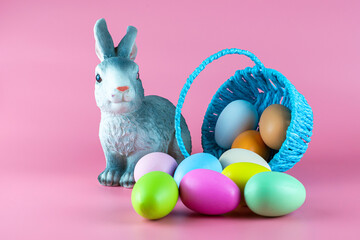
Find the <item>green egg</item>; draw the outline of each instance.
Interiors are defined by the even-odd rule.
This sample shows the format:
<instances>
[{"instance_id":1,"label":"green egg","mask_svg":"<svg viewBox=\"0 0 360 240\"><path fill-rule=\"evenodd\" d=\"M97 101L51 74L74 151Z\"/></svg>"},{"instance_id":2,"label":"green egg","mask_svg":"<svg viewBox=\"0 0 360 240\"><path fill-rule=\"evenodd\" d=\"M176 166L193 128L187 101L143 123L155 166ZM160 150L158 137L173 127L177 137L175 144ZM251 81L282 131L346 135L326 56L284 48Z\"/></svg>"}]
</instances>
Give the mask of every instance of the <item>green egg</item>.
<instances>
[{"instance_id":1,"label":"green egg","mask_svg":"<svg viewBox=\"0 0 360 240\"><path fill-rule=\"evenodd\" d=\"M304 203L306 196L306 190L302 183L293 177L287 174L278 172L261 172L250 178L245 187L244 195L247 206L254 212L259 215L271 217L275 217L288 214L299 208Z\"/></svg>"},{"instance_id":2,"label":"green egg","mask_svg":"<svg viewBox=\"0 0 360 240\"><path fill-rule=\"evenodd\" d=\"M170 213L176 205L178 198L179 194L177 185L174 179L168 174L164 172L158 171L154 171L146 174L139 179L134 186L132 192L131 199L133 207L138 214L145 218L150 219L158 219L164 217Z\"/></svg>"}]
</instances>

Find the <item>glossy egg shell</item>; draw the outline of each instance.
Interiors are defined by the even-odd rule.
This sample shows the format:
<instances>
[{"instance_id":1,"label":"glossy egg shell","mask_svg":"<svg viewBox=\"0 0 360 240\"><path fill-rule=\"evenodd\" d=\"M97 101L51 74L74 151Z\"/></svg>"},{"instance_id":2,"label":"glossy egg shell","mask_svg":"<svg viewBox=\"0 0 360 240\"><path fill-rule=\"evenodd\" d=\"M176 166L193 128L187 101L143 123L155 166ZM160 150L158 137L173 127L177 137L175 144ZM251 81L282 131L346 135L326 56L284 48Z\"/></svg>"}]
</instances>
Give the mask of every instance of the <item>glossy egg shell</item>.
<instances>
[{"instance_id":1,"label":"glossy egg shell","mask_svg":"<svg viewBox=\"0 0 360 240\"><path fill-rule=\"evenodd\" d=\"M135 181L138 181L141 177L147 173L154 171L161 171L167 173L172 176L173 176L175 170L178 164L177 163L175 159L171 156L165 153L161 152L154 152L146 155L141 158L137 163L134 170L134 175Z\"/></svg>"},{"instance_id":2,"label":"glossy egg shell","mask_svg":"<svg viewBox=\"0 0 360 240\"><path fill-rule=\"evenodd\" d=\"M174 175L174 179L178 185L179 186L182 179L185 175L186 174L192 170L197 169L208 169L216 171L221 173L222 169L222 167L218 159L212 155L207 153L198 153L190 156L183 160L179 165L175 171Z\"/></svg>"},{"instance_id":3,"label":"glossy egg shell","mask_svg":"<svg viewBox=\"0 0 360 240\"><path fill-rule=\"evenodd\" d=\"M244 100L235 100L227 105L220 114L216 123L214 135L215 141L220 147L225 149L229 149L237 136L242 132L248 130L254 130L257 126L259 117L256 109L251 103Z\"/></svg>"},{"instance_id":4,"label":"glossy egg shell","mask_svg":"<svg viewBox=\"0 0 360 240\"><path fill-rule=\"evenodd\" d=\"M260 118L259 125L259 131L262 138L265 144L271 148L277 150L279 150L286 138L287 129L290 124L291 118L291 114L290 110L286 107L282 105L278 104L273 104L266 108L263 112Z\"/></svg>"},{"instance_id":5,"label":"glossy egg shell","mask_svg":"<svg viewBox=\"0 0 360 240\"><path fill-rule=\"evenodd\" d=\"M132 204L135 211L140 215L145 218L150 219L158 219L163 217L167 215L172 211L176 204L178 199L179 194L177 185L173 178L168 174L164 172L158 171L153 171L142 176L135 184L132 191L131 198Z\"/></svg>"},{"instance_id":6,"label":"glossy egg shell","mask_svg":"<svg viewBox=\"0 0 360 240\"><path fill-rule=\"evenodd\" d=\"M250 130L243 132L238 135L232 144L231 148L240 148L249 150L256 153L261 156L264 160L268 160L270 153L270 149L263 141L259 132L255 130Z\"/></svg>"},{"instance_id":7,"label":"glossy egg shell","mask_svg":"<svg viewBox=\"0 0 360 240\"><path fill-rule=\"evenodd\" d=\"M271 170L270 166L269 165L262 157L255 153L249 150L237 148L236 148L225 151L220 157L219 160L223 168L224 169L231 164L239 162L248 162L257 164L265 167L270 170Z\"/></svg>"},{"instance_id":8,"label":"glossy egg shell","mask_svg":"<svg viewBox=\"0 0 360 240\"><path fill-rule=\"evenodd\" d=\"M220 173L212 170L204 169L197 169L191 171L185 175L180 185L180 197L185 206L196 212L209 215L217 215L224 214L233 210L240 204L240 191L238 187L231 179Z\"/></svg>"},{"instance_id":9,"label":"glossy egg shell","mask_svg":"<svg viewBox=\"0 0 360 240\"><path fill-rule=\"evenodd\" d=\"M293 177L287 174L278 172L262 172L252 177L246 184L244 193L247 206L254 212L260 215L265 216L274 217L288 214L299 208L304 203L306 196L306 190L302 183Z\"/></svg>"},{"instance_id":10,"label":"glossy egg shell","mask_svg":"<svg viewBox=\"0 0 360 240\"><path fill-rule=\"evenodd\" d=\"M265 172L270 171L270 170L263 166L257 164L245 162L237 162L239 163L234 163L228 166L223 170L222 174L223 174L233 180L239 188L241 193L241 202L244 206L245 205L244 194L243 194L245 186L248 180L253 176L261 172Z\"/></svg>"}]
</instances>

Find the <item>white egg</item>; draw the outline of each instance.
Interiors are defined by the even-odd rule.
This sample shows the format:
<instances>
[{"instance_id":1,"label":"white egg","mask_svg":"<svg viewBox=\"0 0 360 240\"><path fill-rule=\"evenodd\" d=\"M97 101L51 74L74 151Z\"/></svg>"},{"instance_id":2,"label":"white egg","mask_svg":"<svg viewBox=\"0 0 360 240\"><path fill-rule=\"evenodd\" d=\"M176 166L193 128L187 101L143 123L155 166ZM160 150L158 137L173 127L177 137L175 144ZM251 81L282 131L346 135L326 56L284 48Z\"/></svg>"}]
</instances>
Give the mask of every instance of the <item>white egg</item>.
<instances>
[{"instance_id":1,"label":"white egg","mask_svg":"<svg viewBox=\"0 0 360 240\"><path fill-rule=\"evenodd\" d=\"M265 167L271 170L271 169L268 163L259 155L251 151L245 149L237 148L233 148L223 153L219 159L220 162L224 170L228 165L239 162L247 162L257 164Z\"/></svg>"},{"instance_id":2,"label":"white egg","mask_svg":"<svg viewBox=\"0 0 360 240\"><path fill-rule=\"evenodd\" d=\"M237 136L242 132L248 130L253 130L257 127L259 118L256 108L250 103L244 100L235 100L227 105L220 114L215 126L215 140L218 145L222 148L229 149Z\"/></svg>"}]
</instances>

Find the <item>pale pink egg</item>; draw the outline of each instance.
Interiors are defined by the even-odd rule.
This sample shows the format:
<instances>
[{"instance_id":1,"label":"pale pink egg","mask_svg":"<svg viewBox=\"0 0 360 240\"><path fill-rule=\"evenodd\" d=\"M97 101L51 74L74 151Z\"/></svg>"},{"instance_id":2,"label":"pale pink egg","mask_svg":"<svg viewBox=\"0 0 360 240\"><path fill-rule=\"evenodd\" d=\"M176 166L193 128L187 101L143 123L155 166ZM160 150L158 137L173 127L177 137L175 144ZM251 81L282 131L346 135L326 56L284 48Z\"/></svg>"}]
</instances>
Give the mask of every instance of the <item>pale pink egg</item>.
<instances>
[{"instance_id":1,"label":"pale pink egg","mask_svg":"<svg viewBox=\"0 0 360 240\"><path fill-rule=\"evenodd\" d=\"M173 176L175 170L178 165L175 159L171 156L165 153L161 152L154 152L146 155L141 158L136 165L134 171L134 175L135 181L138 181L141 177L147 173L154 171L161 171L167 173L172 176Z\"/></svg>"}]
</instances>

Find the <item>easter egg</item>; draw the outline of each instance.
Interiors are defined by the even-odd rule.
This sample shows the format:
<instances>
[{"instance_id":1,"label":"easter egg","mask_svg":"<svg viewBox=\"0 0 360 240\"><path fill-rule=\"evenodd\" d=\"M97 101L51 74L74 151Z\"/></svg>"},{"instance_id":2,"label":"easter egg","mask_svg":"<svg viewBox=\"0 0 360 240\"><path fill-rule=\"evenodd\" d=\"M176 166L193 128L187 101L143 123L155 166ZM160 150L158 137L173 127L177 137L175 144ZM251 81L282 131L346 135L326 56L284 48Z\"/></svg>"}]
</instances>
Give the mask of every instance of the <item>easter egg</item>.
<instances>
[{"instance_id":1,"label":"easter egg","mask_svg":"<svg viewBox=\"0 0 360 240\"><path fill-rule=\"evenodd\" d=\"M233 180L239 188L241 193L241 203L245 205L244 194L244 189L247 182L252 176L261 172L265 172L270 171L269 169L263 166L254 163L244 162L237 162L239 163L234 163L228 166L223 170L222 174L223 174Z\"/></svg>"},{"instance_id":2,"label":"easter egg","mask_svg":"<svg viewBox=\"0 0 360 240\"><path fill-rule=\"evenodd\" d=\"M240 191L236 184L232 180L220 173L209 169L196 169L186 174L181 181L179 190L181 199L185 206L196 212L209 215L217 215L224 214L233 210L240 204Z\"/></svg>"},{"instance_id":3,"label":"easter egg","mask_svg":"<svg viewBox=\"0 0 360 240\"><path fill-rule=\"evenodd\" d=\"M261 156L264 160L268 160L270 153L270 149L266 145L262 139L259 132L255 130L249 130L244 132L243 132L238 135L232 144L231 148L240 148L249 150L256 153Z\"/></svg>"},{"instance_id":4,"label":"easter egg","mask_svg":"<svg viewBox=\"0 0 360 240\"><path fill-rule=\"evenodd\" d=\"M306 191L302 183L293 177L287 174L278 172L262 172L252 177L246 184L244 193L247 206L254 212L259 215L273 217L289 214L299 208L304 203L306 196Z\"/></svg>"},{"instance_id":5,"label":"easter egg","mask_svg":"<svg viewBox=\"0 0 360 240\"><path fill-rule=\"evenodd\" d=\"M249 150L237 148L233 148L224 152L220 157L219 160L223 168L224 169L231 164L239 162L245 162L254 163L262 166L270 170L271 170L270 166L269 165L262 157L255 153Z\"/></svg>"},{"instance_id":6,"label":"easter egg","mask_svg":"<svg viewBox=\"0 0 360 240\"><path fill-rule=\"evenodd\" d=\"M265 144L271 148L277 150L279 150L286 138L286 132L291 120L291 114L290 110L286 107L282 105L278 104L273 104L266 108L262 114L260 118L259 124L259 128L260 134Z\"/></svg>"},{"instance_id":7,"label":"easter egg","mask_svg":"<svg viewBox=\"0 0 360 240\"><path fill-rule=\"evenodd\" d=\"M167 215L172 211L176 204L178 199L179 194L177 185L173 178L168 174L164 172L158 171L154 171L146 174L139 179L135 184L132 191L131 198L132 203L133 207L138 214L145 218L150 219L158 219L163 217Z\"/></svg>"},{"instance_id":8,"label":"easter egg","mask_svg":"<svg viewBox=\"0 0 360 240\"><path fill-rule=\"evenodd\" d=\"M135 181L138 181L141 177L147 173L154 171L161 171L167 173L172 176L173 176L175 170L178 164L177 163L175 159L171 156L165 153L161 152L154 152L146 155L141 158L137 163L134 170L134 175Z\"/></svg>"},{"instance_id":9,"label":"easter egg","mask_svg":"<svg viewBox=\"0 0 360 240\"><path fill-rule=\"evenodd\" d=\"M179 187L180 183L180 182L185 175L186 174L192 170L197 169L208 169L220 172L222 171L222 167L218 159L212 155L207 153L198 153L188 157L181 162L175 171L174 175L174 179Z\"/></svg>"},{"instance_id":10,"label":"easter egg","mask_svg":"<svg viewBox=\"0 0 360 240\"><path fill-rule=\"evenodd\" d=\"M251 103L244 100L235 100L227 105L220 114L216 123L214 135L215 135L215 141L220 147L225 149L229 149L237 136L242 132L248 130L252 130L256 128L258 123L258 114L256 109Z\"/></svg>"}]
</instances>

